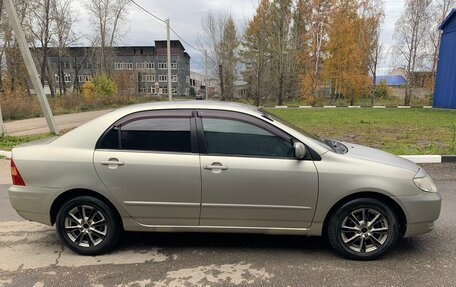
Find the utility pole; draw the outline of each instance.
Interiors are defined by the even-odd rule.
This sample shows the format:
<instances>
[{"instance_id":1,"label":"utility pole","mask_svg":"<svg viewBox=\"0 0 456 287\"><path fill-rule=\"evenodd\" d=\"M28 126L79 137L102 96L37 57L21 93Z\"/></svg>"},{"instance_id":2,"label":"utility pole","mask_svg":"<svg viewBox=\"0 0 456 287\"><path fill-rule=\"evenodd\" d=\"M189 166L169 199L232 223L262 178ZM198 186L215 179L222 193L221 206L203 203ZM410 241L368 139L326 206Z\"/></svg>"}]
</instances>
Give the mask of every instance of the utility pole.
<instances>
[{"instance_id":1,"label":"utility pole","mask_svg":"<svg viewBox=\"0 0 456 287\"><path fill-rule=\"evenodd\" d=\"M205 95L207 101L208 99L208 56L207 49L203 52L205 52Z\"/></svg>"},{"instance_id":2,"label":"utility pole","mask_svg":"<svg viewBox=\"0 0 456 287\"><path fill-rule=\"evenodd\" d=\"M169 101L171 101L173 100L172 95L172 91L171 72L171 54L170 35L170 19L165 20L165 21L167 28L167 63L168 77L167 75L168 81L168 91Z\"/></svg>"},{"instance_id":3,"label":"utility pole","mask_svg":"<svg viewBox=\"0 0 456 287\"><path fill-rule=\"evenodd\" d=\"M31 80L34 89L36 93L41 107L49 128L52 133L57 134L59 133L58 129L55 122L53 115L45 94L44 89L42 85L33 59L26 40L25 35L20 24L14 4L12 0L4 1L7 14L14 32L17 41Z\"/></svg>"}]
</instances>

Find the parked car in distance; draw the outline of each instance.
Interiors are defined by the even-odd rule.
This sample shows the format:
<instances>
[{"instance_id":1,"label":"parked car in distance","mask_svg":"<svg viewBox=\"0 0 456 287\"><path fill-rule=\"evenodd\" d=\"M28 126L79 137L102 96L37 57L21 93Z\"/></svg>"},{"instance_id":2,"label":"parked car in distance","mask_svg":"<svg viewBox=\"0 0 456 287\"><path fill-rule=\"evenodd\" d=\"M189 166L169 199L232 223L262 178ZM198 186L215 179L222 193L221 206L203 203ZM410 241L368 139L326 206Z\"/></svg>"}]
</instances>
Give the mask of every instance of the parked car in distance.
<instances>
[{"instance_id":1,"label":"parked car in distance","mask_svg":"<svg viewBox=\"0 0 456 287\"><path fill-rule=\"evenodd\" d=\"M62 136L23 145L13 149L11 164L13 186L8 190L11 204L23 218L56 227L58 234L68 248L82 255L102 254L114 247L122 231L267 233L318 236L326 236L335 250L349 259L368 260L377 258L392 248L400 238L418 235L432 230L441 210L441 196L432 180L425 170L409 161L375 149L353 144L318 138L258 108L244 104L201 101L152 103L124 107L102 116Z\"/></svg>"}]
</instances>

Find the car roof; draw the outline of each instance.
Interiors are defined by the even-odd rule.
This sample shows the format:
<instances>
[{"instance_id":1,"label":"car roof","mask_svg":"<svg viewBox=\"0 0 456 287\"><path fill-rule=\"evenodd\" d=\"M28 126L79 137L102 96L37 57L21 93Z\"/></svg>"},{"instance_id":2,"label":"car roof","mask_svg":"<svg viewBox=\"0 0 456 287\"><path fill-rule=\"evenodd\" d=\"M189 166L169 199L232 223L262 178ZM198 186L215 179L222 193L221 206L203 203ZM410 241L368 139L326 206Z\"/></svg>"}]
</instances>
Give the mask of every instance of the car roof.
<instances>
[{"instance_id":1,"label":"car roof","mask_svg":"<svg viewBox=\"0 0 456 287\"><path fill-rule=\"evenodd\" d=\"M239 112L243 112L251 114L258 114L258 108L254 106L241 103L231 102L214 101L198 100L192 100L190 101L179 101L157 102L151 102L127 106L119 109L116 111L129 112L134 112L150 110L177 109L207 109L235 111Z\"/></svg>"}]
</instances>

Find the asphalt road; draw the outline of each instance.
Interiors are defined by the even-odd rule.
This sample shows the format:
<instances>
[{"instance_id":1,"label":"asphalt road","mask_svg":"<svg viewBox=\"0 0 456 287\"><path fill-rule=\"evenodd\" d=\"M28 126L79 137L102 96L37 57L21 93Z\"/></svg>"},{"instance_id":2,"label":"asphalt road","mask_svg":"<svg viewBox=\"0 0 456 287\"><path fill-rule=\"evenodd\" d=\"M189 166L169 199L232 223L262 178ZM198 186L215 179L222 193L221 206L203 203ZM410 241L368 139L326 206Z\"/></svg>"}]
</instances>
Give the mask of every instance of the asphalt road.
<instances>
[{"instance_id":1,"label":"asphalt road","mask_svg":"<svg viewBox=\"0 0 456 287\"><path fill-rule=\"evenodd\" d=\"M127 233L113 252L107 255L94 257L84 257L76 255L62 246L53 228L20 220L9 206L6 192L8 185L5 179L0 182L0 286L212 286L456 286L456 164L440 164L436 165L423 165L432 175L444 197L442 214L433 232L414 238L404 240L390 253L382 259L371 262L348 261L337 256L323 239L294 236L234 235L226 234L177 234ZM6 171L0 166L0 175Z\"/></svg>"},{"instance_id":2,"label":"asphalt road","mask_svg":"<svg viewBox=\"0 0 456 287\"><path fill-rule=\"evenodd\" d=\"M48 133L49 131L45 118L41 117L42 118L36 118L21 120L13 121L4 123L4 130L6 135L14 136L18 136L39 134ZM55 121L57 125L60 130L65 130L72 129L81 125L87 122L113 110L103 110L101 111L95 111L55 116Z\"/></svg>"}]
</instances>

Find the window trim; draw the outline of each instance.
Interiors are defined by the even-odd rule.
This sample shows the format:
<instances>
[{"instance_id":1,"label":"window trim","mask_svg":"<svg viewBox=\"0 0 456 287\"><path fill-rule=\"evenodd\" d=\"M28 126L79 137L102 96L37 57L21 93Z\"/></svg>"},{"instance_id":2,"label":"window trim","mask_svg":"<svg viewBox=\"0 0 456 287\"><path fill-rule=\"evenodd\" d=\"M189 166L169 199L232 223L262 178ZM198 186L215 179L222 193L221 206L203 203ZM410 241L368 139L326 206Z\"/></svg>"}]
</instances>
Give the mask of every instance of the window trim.
<instances>
[{"instance_id":1,"label":"window trim","mask_svg":"<svg viewBox=\"0 0 456 287\"><path fill-rule=\"evenodd\" d=\"M171 109L169 110L152 110L136 112L122 117L113 124L101 135L96 144L95 151L100 150L106 150L118 152L152 153L181 154L199 154L198 147L197 132L195 116L193 109ZM191 150L190 152L166 151L140 150L136 150L122 149L121 134L122 126L132 122L144 119L149 119L152 118L188 118L190 121L190 128ZM113 128L118 128L118 136L117 149L105 149L100 147L101 143L103 142L107 135Z\"/></svg>"}]
</instances>

